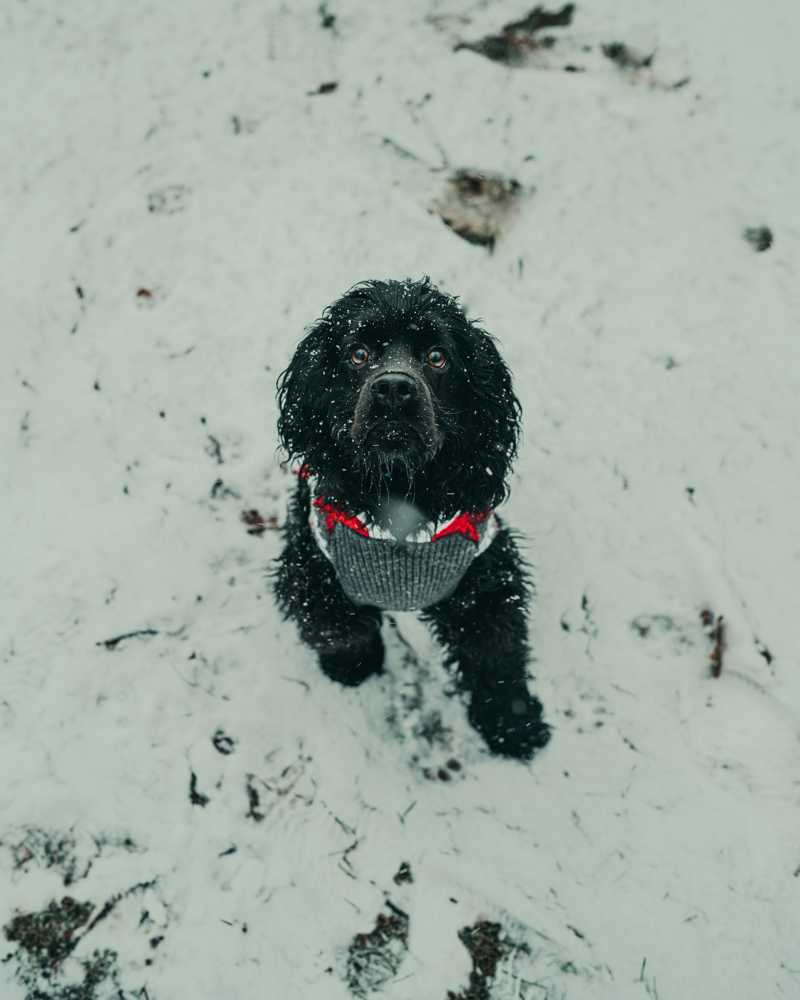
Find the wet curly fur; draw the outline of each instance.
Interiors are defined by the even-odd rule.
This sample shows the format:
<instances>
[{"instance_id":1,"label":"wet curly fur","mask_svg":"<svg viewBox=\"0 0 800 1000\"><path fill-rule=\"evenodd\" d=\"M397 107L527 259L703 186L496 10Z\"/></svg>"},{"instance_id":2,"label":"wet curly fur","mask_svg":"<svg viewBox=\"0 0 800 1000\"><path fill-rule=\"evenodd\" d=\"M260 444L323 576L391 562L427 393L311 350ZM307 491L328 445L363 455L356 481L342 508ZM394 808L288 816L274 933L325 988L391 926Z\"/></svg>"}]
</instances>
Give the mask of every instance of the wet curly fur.
<instances>
[{"instance_id":1,"label":"wet curly fur","mask_svg":"<svg viewBox=\"0 0 800 1000\"><path fill-rule=\"evenodd\" d=\"M423 520L439 520L463 511L476 514L497 506L508 495L507 479L517 446L521 410L508 371L491 337L467 317L456 301L425 281L369 281L357 285L329 307L300 344L278 383L280 439L291 460L308 465L318 478L317 491L347 509L380 521L393 497L410 502ZM470 566L451 596L423 610L469 703L468 718L494 753L528 759L550 738L540 703L527 689L527 619L533 586L512 532L503 525L492 543ZM333 680L351 687L382 671L384 655L379 608L355 605L343 592L331 563L320 550L309 527L310 491L306 479L299 477L284 531L285 544L275 571L275 593L284 616L296 623L302 640L318 653L321 669Z\"/></svg>"}]
</instances>

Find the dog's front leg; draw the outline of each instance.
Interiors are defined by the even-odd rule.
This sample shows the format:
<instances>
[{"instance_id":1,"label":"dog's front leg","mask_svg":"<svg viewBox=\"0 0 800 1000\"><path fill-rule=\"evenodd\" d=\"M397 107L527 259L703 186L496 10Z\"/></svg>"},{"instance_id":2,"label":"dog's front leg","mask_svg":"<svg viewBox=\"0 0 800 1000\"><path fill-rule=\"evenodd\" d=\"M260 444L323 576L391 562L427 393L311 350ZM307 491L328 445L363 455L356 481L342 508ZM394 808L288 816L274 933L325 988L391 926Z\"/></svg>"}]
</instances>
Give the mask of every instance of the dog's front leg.
<instances>
[{"instance_id":1,"label":"dog's front leg","mask_svg":"<svg viewBox=\"0 0 800 1000\"><path fill-rule=\"evenodd\" d=\"M527 610L531 589L523 561L508 530L502 529L487 550L475 560L451 596L426 610L424 617L432 623L435 634L447 650L447 662L456 668L460 685L470 696L469 719L493 752L506 756L527 759L548 742L551 731L542 718L542 705L528 690L526 667L529 655L527 639Z\"/></svg>"},{"instance_id":2,"label":"dog's front leg","mask_svg":"<svg viewBox=\"0 0 800 1000\"><path fill-rule=\"evenodd\" d=\"M328 560L320 551L308 524L310 499L307 484L300 479L284 530L285 546L278 560L275 576L275 592L284 617L295 622L302 640L318 653L321 668L331 680L354 687L383 669L384 649L380 631L382 613L376 608L355 606L344 593Z\"/></svg>"}]
</instances>

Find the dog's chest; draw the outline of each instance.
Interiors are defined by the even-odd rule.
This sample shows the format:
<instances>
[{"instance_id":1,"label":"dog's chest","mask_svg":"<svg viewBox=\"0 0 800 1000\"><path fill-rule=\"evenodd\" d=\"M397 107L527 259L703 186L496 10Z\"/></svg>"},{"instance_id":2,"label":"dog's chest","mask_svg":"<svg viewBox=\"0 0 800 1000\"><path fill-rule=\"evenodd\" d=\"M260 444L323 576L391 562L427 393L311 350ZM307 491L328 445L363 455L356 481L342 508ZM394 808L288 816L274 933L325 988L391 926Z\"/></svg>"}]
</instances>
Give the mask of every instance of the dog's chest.
<instances>
[{"instance_id":1,"label":"dog's chest","mask_svg":"<svg viewBox=\"0 0 800 1000\"><path fill-rule=\"evenodd\" d=\"M378 528L368 526L362 518L350 514L321 498L316 498L311 507L311 526L320 548L333 565L342 589L355 604L375 606L388 611L415 611L432 605L451 595L474 559L488 547L497 531L497 521L493 512L475 515L462 513L439 525L433 525L401 540Z\"/></svg>"}]
</instances>

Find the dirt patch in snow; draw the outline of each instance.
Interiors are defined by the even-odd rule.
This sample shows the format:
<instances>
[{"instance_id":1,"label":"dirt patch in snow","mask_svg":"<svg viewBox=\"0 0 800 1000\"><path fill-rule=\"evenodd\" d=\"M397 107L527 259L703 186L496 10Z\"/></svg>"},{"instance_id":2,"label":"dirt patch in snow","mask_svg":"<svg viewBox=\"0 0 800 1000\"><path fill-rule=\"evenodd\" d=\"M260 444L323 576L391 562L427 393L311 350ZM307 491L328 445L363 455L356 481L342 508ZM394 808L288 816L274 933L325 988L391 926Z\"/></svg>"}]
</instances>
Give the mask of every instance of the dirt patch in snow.
<instances>
[{"instance_id":1,"label":"dirt patch in snow","mask_svg":"<svg viewBox=\"0 0 800 1000\"><path fill-rule=\"evenodd\" d=\"M409 918L405 912L387 900L387 911L378 914L374 928L369 932L356 934L349 946L346 973L346 982L353 996L361 1000L380 988L396 975L408 951Z\"/></svg>"},{"instance_id":2,"label":"dirt patch in snow","mask_svg":"<svg viewBox=\"0 0 800 1000\"><path fill-rule=\"evenodd\" d=\"M80 902L69 896L50 902L43 910L16 914L3 929L6 940L17 945L16 950L3 957L3 962L15 961L16 978L26 991L25 1000L102 1000L111 995L120 1000L144 1000L147 994L144 987L133 992L125 990L120 983L118 953L110 949L94 950L88 957L74 958L73 953L83 939L111 910L125 893L113 898L98 910L94 903L88 901Z\"/></svg>"},{"instance_id":3,"label":"dirt patch in snow","mask_svg":"<svg viewBox=\"0 0 800 1000\"><path fill-rule=\"evenodd\" d=\"M464 49L476 52L491 60L514 66L522 64L531 53L537 50L550 49L556 45L558 38L549 34L541 34L545 29L569 26L575 9L575 4L569 3L557 11L548 11L538 5L521 19L504 25L498 34L488 35L474 42L460 42L454 48L454 52Z\"/></svg>"},{"instance_id":4,"label":"dirt patch in snow","mask_svg":"<svg viewBox=\"0 0 800 1000\"><path fill-rule=\"evenodd\" d=\"M473 925L462 928L458 935L470 955L473 965L469 978L469 985L456 993L448 991L446 1000L490 1000L490 988L497 971L498 964L514 948L519 948L503 938L502 926L497 922L480 921Z\"/></svg>"},{"instance_id":5,"label":"dirt patch in snow","mask_svg":"<svg viewBox=\"0 0 800 1000\"><path fill-rule=\"evenodd\" d=\"M500 174L460 168L449 177L443 191L434 202L433 207L444 223L462 238L471 243L493 249L498 238L511 221L513 213L522 193L522 186L517 180Z\"/></svg>"},{"instance_id":6,"label":"dirt patch in snow","mask_svg":"<svg viewBox=\"0 0 800 1000\"><path fill-rule=\"evenodd\" d=\"M769 249L773 243L773 235L771 230L768 226L747 227L744 232L744 239L758 252L763 252Z\"/></svg>"}]
</instances>

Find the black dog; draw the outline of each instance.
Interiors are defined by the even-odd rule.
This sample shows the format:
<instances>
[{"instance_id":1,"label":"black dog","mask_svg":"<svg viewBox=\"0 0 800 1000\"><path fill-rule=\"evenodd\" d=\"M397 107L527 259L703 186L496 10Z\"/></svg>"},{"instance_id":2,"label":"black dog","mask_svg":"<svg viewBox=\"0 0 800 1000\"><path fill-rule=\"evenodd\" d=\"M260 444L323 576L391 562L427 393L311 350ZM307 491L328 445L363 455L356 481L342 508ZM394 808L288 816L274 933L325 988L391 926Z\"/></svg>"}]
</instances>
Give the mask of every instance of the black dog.
<instances>
[{"instance_id":1,"label":"black dog","mask_svg":"<svg viewBox=\"0 0 800 1000\"><path fill-rule=\"evenodd\" d=\"M279 379L279 435L290 458L303 462L285 530L285 545L276 570L276 594L284 616L295 620L302 639L319 654L321 669L334 681L353 686L382 671L384 650L380 629L383 610L420 609L445 648L463 691L470 693L468 717L494 753L527 759L550 739L540 703L529 693L526 681L528 607L533 587L512 535L492 512L508 493L506 481L517 446L520 411L508 371L489 335L467 319L455 300L425 281L369 281L358 285L329 307L299 346L290 365Z\"/></svg>"}]
</instances>

